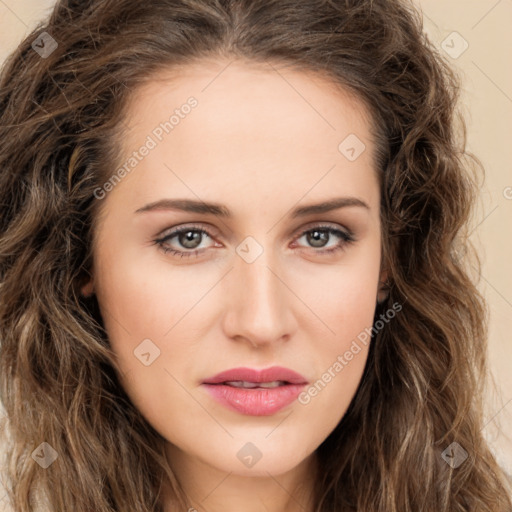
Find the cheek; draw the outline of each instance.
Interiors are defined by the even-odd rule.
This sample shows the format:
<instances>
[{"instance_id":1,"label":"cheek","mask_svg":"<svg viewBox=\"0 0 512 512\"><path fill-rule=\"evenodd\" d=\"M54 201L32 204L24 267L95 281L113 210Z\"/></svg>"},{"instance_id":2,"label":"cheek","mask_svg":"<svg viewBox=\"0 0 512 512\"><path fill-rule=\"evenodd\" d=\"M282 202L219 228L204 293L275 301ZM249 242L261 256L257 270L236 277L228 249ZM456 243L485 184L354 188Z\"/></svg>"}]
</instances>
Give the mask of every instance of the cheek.
<instances>
[{"instance_id":1,"label":"cheek","mask_svg":"<svg viewBox=\"0 0 512 512\"><path fill-rule=\"evenodd\" d=\"M119 377L131 399L147 417L159 418L159 402L179 404L179 399L183 398L183 406L190 403L190 397L183 393L171 374L184 383L184 375L194 375L194 365L201 361L201 336L196 334L206 322L205 317L214 318L214 305L219 303L208 291L213 288L219 277L213 268L197 270L184 266L174 269L161 258L145 261L145 254L127 249L116 253L121 256L112 259L105 253L97 266L97 280L96 293L112 349L116 357L121 373ZM166 412L172 415L175 408Z\"/></svg>"},{"instance_id":2,"label":"cheek","mask_svg":"<svg viewBox=\"0 0 512 512\"><path fill-rule=\"evenodd\" d=\"M375 313L380 266L380 253L378 243L368 243L363 250L347 252L346 256L336 265L322 265L315 267L311 265L307 268L292 269L289 278L303 301L316 316L315 323L322 334L323 344L316 349L331 354L336 351L343 350L350 341L366 328L372 325ZM303 329L309 330L313 328L313 315L308 314L301 320Z\"/></svg>"},{"instance_id":3,"label":"cheek","mask_svg":"<svg viewBox=\"0 0 512 512\"><path fill-rule=\"evenodd\" d=\"M345 341L355 336L362 330L373 322L376 304L376 277L360 276L354 273L348 273L348 275L341 275L333 276L328 282L328 288L318 289L316 295L311 302L315 304L315 309L331 336L325 335L329 346L340 348Z\"/></svg>"},{"instance_id":4,"label":"cheek","mask_svg":"<svg viewBox=\"0 0 512 512\"><path fill-rule=\"evenodd\" d=\"M150 337L161 339L193 305L197 303L205 292L214 283L215 275L201 277L186 267L170 270L170 266L149 257L156 249L146 247L145 251L123 250L120 257L113 259L106 255L99 263L96 274L98 283L96 293L101 306L105 312L104 320L108 332L112 334L113 341L119 337L135 341Z\"/></svg>"},{"instance_id":5,"label":"cheek","mask_svg":"<svg viewBox=\"0 0 512 512\"><path fill-rule=\"evenodd\" d=\"M314 311L318 313L318 319L314 319L311 315L301 325L301 330L310 333L310 339L316 342L309 348L317 370L316 380L299 397L299 401L312 417L318 417L318 427L327 431L335 426L347 409L359 385L366 363L370 344L376 306L376 297L380 266L380 253L376 244L374 251L370 250L351 259L347 259L339 266L321 270L322 274L317 270L314 275L308 274L307 281L302 281L302 295Z\"/></svg>"},{"instance_id":6,"label":"cheek","mask_svg":"<svg viewBox=\"0 0 512 512\"><path fill-rule=\"evenodd\" d=\"M375 284L373 280L362 282L353 276L352 280L346 279L344 283L346 287L345 293L329 293L324 295L319 305L325 322L331 331L316 338L317 343L310 347L310 353L316 369L315 379L298 397L299 406L303 411L303 418L321 438L327 437L340 421L347 410L359 386L367 360L371 339L371 335L375 309Z\"/></svg>"}]
</instances>

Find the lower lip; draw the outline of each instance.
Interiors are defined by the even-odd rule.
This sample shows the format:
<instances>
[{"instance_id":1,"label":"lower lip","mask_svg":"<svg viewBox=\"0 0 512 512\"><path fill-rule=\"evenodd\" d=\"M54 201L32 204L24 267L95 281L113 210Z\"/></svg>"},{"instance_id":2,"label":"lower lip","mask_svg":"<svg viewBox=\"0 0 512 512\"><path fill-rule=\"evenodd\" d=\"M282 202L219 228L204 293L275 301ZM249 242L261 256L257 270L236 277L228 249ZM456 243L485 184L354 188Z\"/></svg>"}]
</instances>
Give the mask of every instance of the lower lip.
<instances>
[{"instance_id":1,"label":"lower lip","mask_svg":"<svg viewBox=\"0 0 512 512\"><path fill-rule=\"evenodd\" d=\"M255 416L270 416L295 401L306 384L289 384L272 388L255 388L251 389L243 388L236 388L231 386L220 384L202 384L216 400L230 409L243 414Z\"/></svg>"}]
</instances>

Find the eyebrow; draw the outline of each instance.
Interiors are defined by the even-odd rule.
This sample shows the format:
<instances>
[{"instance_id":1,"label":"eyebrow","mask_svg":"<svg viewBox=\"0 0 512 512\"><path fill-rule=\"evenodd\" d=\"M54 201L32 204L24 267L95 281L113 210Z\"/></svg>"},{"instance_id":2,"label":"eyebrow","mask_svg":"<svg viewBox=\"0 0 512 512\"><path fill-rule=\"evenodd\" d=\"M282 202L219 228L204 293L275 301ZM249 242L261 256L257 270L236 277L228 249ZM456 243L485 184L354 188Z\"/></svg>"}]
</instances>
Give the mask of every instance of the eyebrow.
<instances>
[{"instance_id":1,"label":"eyebrow","mask_svg":"<svg viewBox=\"0 0 512 512\"><path fill-rule=\"evenodd\" d=\"M228 208L222 204L186 199L163 199L150 203L136 210L135 213L141 213L153 211L168 210L175 210L201 214L208 214L224 218L231 218L232 214ZM319 214L346 207L361 207L369 210L370 208L367 203L360 199L355 197L341 197L331 199L323 202L295 208L289 215L293 218L302 217L313 214Z\"/></svg>"}]
</instances>

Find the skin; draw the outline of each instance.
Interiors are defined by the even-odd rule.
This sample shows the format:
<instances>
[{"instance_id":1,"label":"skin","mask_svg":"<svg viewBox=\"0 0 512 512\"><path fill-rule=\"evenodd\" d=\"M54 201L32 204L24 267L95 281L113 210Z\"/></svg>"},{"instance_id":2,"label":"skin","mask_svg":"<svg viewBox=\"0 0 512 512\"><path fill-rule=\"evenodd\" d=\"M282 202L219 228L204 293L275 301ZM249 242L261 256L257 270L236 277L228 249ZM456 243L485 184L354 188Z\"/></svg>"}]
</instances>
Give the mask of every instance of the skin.
<instances>
[{"instance_id":1,"label":"skin","mask_svg":"<svg viewBox=\"0 0 512 512\"><path fill-rule=\"evenodd\" d=\"M120 379L130 398L146 419L167 441L167 458L196 510L221 511L273 512L314 510L311 496L317 449L339 422L353 398L364 369L369 347L361 345L362 349L306 406L296 401L271 416L247 416L218 404L201 386L201 381L226 369L243 366L261 369L276 365L292 368L313 384L346 352L359 333L372 325L382 272L379 188L373 160L374 145L370 132L370 118L362 102L317 75L268 65L221 61L195 63L180 71L166 70L135 92L126 112L127 133L122 142L127 157L144 143L155 127L193 95L199 103L152 151L101 200L102 213L95 228L93 273L82 293L96 293L107 332L122 372ZM165 252L153 242L177 227L193 224L211 233L196 240L202 255L182 258ZM222 203L232 211L232 219L168 209L135 214L137 209L164 198L183 198ZM357 197L369 207L350 206L294 219L288 215L293 208L346 196ZM342 245L343 249L330 255L321 253L323 246L302 231L327 223L331 227L352 233L356 240L348 244L333 233L326 232L325 248ZM340 142L353 132L367 147L355 161L350 161L337 149ZM253 236L264 252L250 264L235 252L246 236ZM133 353L144 339L149 339L160 349L160 356L146 367ZM250 441L262 453L261 459L249 469L238 459L237 452ZM192 252L178 235L166 243L174 249ZM166 510L171 510L171 500L167 497Z\"/></svg>"}]
</instances>

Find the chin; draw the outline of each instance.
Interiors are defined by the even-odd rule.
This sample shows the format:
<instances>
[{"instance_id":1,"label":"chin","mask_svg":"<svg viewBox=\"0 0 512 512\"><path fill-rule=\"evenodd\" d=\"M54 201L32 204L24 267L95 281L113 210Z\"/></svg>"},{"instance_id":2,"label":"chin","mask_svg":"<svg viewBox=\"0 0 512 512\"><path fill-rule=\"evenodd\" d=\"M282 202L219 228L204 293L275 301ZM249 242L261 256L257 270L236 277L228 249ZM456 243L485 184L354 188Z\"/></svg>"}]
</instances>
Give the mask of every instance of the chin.
<instances>
[{"instance_id":1,"label":"chin","mask_svg":"<svg viewBox=\"0 0 512 512\"><path fill-rule=\"evenodd\" d=\"M237 447L233 451L225 452L221 458L217 458L207 462L224 472L231 473L241 476L260 477L268 477L269 473L274 476L286 473L302 463L306 457L300 456L298 449L290 450L288 454L283 450L268 447L258 450L249 442L245 443L237 443ZM229 455L230 452L234 454L231 458Z\"/></svg>"}]
</instances>

